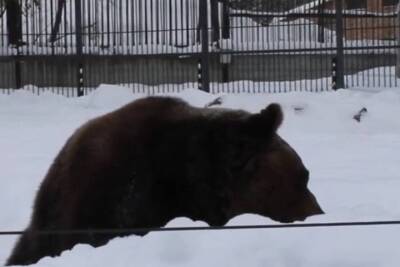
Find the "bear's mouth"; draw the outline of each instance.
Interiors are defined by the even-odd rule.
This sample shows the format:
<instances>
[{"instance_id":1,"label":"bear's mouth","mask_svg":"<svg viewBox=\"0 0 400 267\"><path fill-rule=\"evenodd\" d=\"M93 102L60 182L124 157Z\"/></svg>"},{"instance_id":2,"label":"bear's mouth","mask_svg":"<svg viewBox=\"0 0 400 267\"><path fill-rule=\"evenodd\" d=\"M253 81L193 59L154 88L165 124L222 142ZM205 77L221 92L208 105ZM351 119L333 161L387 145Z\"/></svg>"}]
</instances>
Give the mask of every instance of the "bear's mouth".
<instances>
[{"instance_id":1,"label":"bear's mouth","mask_svg":"<svg viewBox=\"0 0 400 267\"><path fill-rule=\"evenodd\" d=\"M313 216L311 215L307 216L304 216L292 218L280 218L275 221L277 221L281 223L288 223L301 222L305 221L308 217Z\"/></svg>"},{"instance_id":2,"label":"bear's mouth","mask_svg":"<svg viewBox=\"0 0 400 267\"><path fill-rule=\"evenodd\" d=\"M293 218L280 218L275 221L277 221L281 223L293 223L299 221L303 222L308 216L303 216L305 217Z\"/></svg>"},{"instance_id":3,"label":"bear's mouth","mask_svg":"<svg viewBox=\"0 0 400 267\"><path fill-rule=\"evenodd\" d=\"M297 215L277 216L273 217L271 216L272 219L281 223L287 223L302 222L306 220L307 218L312 216L325 214L324 212L318 204L319 203L314 202L314 205L313 205L303 213L301 215Z\"/></svg>"}]
</instances>

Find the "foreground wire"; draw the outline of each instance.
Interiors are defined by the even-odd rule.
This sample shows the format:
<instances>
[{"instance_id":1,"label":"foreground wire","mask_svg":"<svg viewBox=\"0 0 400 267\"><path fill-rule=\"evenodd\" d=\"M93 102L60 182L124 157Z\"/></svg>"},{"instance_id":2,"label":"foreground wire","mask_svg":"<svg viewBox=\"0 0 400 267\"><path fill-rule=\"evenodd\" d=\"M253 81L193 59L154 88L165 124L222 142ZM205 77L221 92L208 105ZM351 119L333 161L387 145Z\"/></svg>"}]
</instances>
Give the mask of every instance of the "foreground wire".
<instances>
[{"instance_id":1,"label":"foreground wire","mask_svg":"<svg viewBox=\"0 0 400 267\"><path fill-rule=\"evenodd\" d=\"M31 233L42 235L64 235L97 234L136 234L152 232L167 232L190 231L200 231L233 230L241 230L283 228L302 228L325 227L345 227L368 226L396 225L400 225L400 221L365 221L363 222L340 222L318 223L308 223L286 224L257 225L220 226L189 227L184 227L146 228L138 228L116 229L89 229L67 230L49 230L31 231ZM25 231L0 231L0 235L22 235Z\"/></svg>"}]
</instances>

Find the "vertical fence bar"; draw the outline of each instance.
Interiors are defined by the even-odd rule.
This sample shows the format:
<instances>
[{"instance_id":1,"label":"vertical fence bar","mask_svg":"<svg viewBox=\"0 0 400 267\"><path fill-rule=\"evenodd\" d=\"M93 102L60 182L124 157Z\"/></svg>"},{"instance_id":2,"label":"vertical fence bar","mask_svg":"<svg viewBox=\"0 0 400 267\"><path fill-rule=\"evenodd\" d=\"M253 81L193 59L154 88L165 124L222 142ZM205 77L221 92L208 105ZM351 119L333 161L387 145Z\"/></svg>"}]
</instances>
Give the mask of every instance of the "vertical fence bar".
<instances>
[{"instance_id":1,"label":"vertical fence bar","mask_svg":"<svg viewBox=\"0 0 400 267\"><path fill-rule=\"evenodd\" d=\"M82 96L84 95L83 88L83 74L82 53L83 48L82 35L82 11L81 0L75 0L75 20L76 27L75 25L76 37L76 53L78 65L77 80L78 81L77 88L77 94L78 96Z\"/></svg>"},{"instance_id":2,"label":"vertical fence bar","mask_svg":"<svg viewBox=\"0 0 400 267\"><path fill-rule=\"evenodd\" d=\"M17 55L13 58L15 58L14 63L15 61L15 89L21 89L22 87L22 79L21 68L20 51L19 47L17 47Z\"/></svg>"},{"instance_id":3,"label":"vertical fence bar","mask_svg":"<svg viewBox=\"0 0 400 267\"><path fill-rule=\"evenodd\" d=\"M208 21L208 0L200 0L199 9L200 7L199 16L199 20L201 35L201 50L202 48L200 64L201 72L201 84L200 89L204 91L209 92L210 88L209 67L209 54Z\"/></svg>"},{"instance_id":4,"label":"vertical fence bar","mask_svg":"<svg viewBox=\"0 0 400 267\"><path fill-rule=\"evenodd\" d=\"M16 54L14 58L15 66L15 89L21 89L22 87L21 59L21 51L20 47L22 44L22 33L23 29L22 22L22 5L23 5L22 1L6 1L5 5L7 12L7 22L9 41L9 45L16 47Z\"/></svg>"},{"instance_id":5,"label":"vertical fence bar","mask_svg":"<svg viewBox=\"0 0 400 267\"><path fill-rule=\"evenodd\" d=\"M397 44L396 53L397 57L396 64L396 69L395 73L396 78L398 78L400 78L400 2L397 6L396 11L396 16L395 20L396 20L394 24L395 30L396 46ZM396 79L395 84L396 87L397 85L397 79Z\"/></svg>"},{"instance_id":6,"label":"vertical fence bar","mask_svg":"<svg viewBox=\"0 0 400 267\"><path fill-rule=\"evenodd\" d=\"M344 47L343 40L344 36L343 17L343 1L341 0L335 0L336 18L336 75L336 80L334 85L333 86L335 90L338 89L345 88L344 79Z\"/></svg>"}]
</instances>

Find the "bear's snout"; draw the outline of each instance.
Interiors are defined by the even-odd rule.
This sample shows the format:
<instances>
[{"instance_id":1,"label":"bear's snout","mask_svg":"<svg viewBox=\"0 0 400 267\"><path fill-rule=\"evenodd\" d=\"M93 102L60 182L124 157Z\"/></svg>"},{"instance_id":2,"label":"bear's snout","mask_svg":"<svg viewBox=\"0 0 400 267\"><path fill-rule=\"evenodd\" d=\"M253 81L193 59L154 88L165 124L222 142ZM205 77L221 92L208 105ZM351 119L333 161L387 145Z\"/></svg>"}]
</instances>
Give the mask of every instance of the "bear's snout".
<instances>
[{"instance_id":1,"label":"bear's snout","mask_svg":"<svg viewBox=\"0 0 400 267\"><path fill-rule=\"evenodd\" d=\"M284 223L292 223L298 221L305 221L308 217L316 215L320 215L324 214L324 212L318 203L314 195L307 189L304 193L302 193L300 198L293 203L289 205L289 209L285 212L280 215L282 216L269 216L273 219L279 222Z\"/></svg>"},{"instance_id":2,"label":"bear's snout","mask_svg":"<svg viewBox=\"0 0 400 267\"><path fill-rule=\"evenodd\" d=\"M307 218L311 216L324 214L324 212L318 203L314 195L307 189L303 198L298 204L300 204L294 209L296 214L297 212L298 214L299 215L295 216L295 221L303 221Z\"/></svg>"}]
</instances>

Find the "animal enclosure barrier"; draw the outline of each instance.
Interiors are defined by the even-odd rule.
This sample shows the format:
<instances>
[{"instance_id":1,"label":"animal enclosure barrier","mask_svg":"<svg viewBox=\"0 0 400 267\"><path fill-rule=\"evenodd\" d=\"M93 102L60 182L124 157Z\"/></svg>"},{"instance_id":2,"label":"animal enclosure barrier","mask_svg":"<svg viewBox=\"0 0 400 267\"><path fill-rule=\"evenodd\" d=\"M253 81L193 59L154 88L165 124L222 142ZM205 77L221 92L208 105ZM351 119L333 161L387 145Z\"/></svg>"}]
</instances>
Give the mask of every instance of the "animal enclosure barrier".
<instances>
[{"instance_id":1,"label":"animal enclosure barrier","mask_svg":"<svg viewBox=\"0 0 400 267\"><path fill-rule=\"evenodd\" d=\"M359 1L360 5L349 5L347 1L323 0L294 0L280 1L176 0L0 0L0 92L10 92L16 89L25 88L38 92L48 90L69 96L83 95L104 83L128 86L135 92L151 93L160 92L175 92L188 87L215 92L263 92L320 91L348 87L394 87L400 84L395 74L396 58L399 48L396 34L399 30L395 1L379 1L380 6L369 0Z\"/></svg>"}]
</instances>

